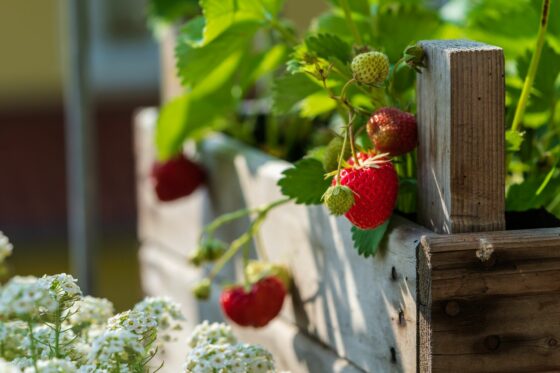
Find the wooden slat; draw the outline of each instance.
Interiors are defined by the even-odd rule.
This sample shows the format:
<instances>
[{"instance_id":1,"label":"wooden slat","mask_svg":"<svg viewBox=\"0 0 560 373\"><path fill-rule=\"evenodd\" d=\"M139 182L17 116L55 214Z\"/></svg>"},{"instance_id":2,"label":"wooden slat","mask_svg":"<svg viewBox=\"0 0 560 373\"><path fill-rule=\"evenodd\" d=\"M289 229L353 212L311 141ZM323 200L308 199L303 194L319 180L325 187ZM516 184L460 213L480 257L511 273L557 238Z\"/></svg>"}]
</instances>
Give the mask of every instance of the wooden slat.
<instances>
[{"instance_id":1,"label":"wooden slat","mask_svg":"<svg viewBox=\"0 0 560 373\"><path fill-rule=\"evenodd\" d=\"M505 176L504 153L504 76L503 51L499 48L469 41L449 40L445 41L426 41L420 42L427 56L427 68L418 76L417 95L419 144L418 149L418 217L422 224L438 233L449 233L499 230L504 228L504 186Z\"/></svg>"},{"instance_id":2,"label":"wooden slat","mask_svg":"<svg viewBox=\"0 0 560 373\"><path fill-rule=\"evenodd\" d=\"M472 372L527 372L558 371L560 367L560 243L560 228L448 235L430 235L422 238L422 250L425 254L419 257L419 268L428 268L419 272L419 283L431 282L430 292L419 297L419 304L427 304L425 311L431 319L431 328L420 330L419 340L431 346L433 354L431 361L422 359L419 366L432 364L433 372L465 371ZM490 253L484 261L478 257L483 248Z\"/></svg>"}]
</instances>

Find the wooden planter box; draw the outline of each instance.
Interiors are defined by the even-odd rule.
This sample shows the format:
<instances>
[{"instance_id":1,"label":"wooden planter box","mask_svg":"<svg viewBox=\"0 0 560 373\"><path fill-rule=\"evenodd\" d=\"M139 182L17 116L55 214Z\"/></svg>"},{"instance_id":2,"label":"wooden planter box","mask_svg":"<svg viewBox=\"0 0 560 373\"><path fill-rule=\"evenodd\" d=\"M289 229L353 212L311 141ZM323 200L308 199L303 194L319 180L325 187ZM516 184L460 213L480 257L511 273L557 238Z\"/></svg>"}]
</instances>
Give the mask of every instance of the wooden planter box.
<instances>
[{"instance_id":1,"label":"wooden planter box","mask_svg":"<svg viewBox=\"0 0 560 373\"><path fill-rule=\"evenodd\" d=\"M352 247L349 223L343 218L332 218L323 207L288 205L273 211L262 228L262 245L272 260L288 263L294 275L294 287L280 317L262 330L234 328L242 340L264 345L274 353L280 368L298 372L545 372L560 371L560 228L504 232L504 122L503 57L500 48L465 42L423 42L428 55L428 68L420 75L418 87L419 151L419 225L396 215L376 257L368 259L361 258ZM170 295L182 303L191 327L203 319L223 320L217 301L218 287L210 302L195 302L189 290L204 273L187 264L186 257L195 246L201 227L219 214L247 206L255 206L281 197L276 184L282 171L290 165L219 135L202 143L201 156L209 171L209 186L178 202L163 204L157 201L150 185L149 170L153 157L152 134L156 116L155 108L139 111L135 125L137 160L140 254L143 287L149 295ZM184 343L169 348L165 372L177 372L185 356ZM245 229L247 221L234 224L219 232L223 239L232 240ZM224 280L239 275L240 263L233 263L223 273Z\"/></svg>"}]
</instances>

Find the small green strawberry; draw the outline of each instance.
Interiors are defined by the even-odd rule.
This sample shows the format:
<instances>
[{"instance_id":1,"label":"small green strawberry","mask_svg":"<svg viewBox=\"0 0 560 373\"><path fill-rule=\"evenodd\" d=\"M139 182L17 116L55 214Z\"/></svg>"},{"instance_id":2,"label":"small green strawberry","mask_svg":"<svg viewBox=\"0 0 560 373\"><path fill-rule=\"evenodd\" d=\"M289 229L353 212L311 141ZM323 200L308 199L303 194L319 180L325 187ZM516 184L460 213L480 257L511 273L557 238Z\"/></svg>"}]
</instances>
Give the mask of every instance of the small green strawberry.
<instances>
[{"instance_id":1,"label":"small green strawberry","mask_svg":"<svg viewBox=\"0 0 560 373\"><path fill-rule=\"evenodd\" d=\"M217 260L225 252L227 248L227 244L225 242L212 238L206 238L201 241L199 247L195 250L189 255L189 259L190 263L196 266L200 266L205 262L211 262Z\"/></svg>"},{"instance_id":2,"label":"small green strawberry","mask_svg":"<svg viewBox=\"0 0 560 373\"><path fill-rule=\"evenodd\" d=\"M384 53L372 51L364 53L358 55L352 60L351 67L354 79L360 83L371 85L381 85L386 79L389 73L390 66L388 57Z\"/></svg>"},{"instance_id":3,"label":"small green strawberry","mask_svg":"<svg viewBox=\"0 0 560 373\"><path fill-rule=\"evenodd\" d=\"M194 295L196 299L202 300L206 300L210 297L211 291L211 283L209 279L203 279L194 286L192 290Z\"/></svg>"},{"instance_id":4,"label":"small green strawberry","mask_svg":"<svg viewBox=\"0 0 560 373\"><path fill-rule=\"evenodd\" d=\"M338 166L338 161L340 153L342 149L343 143L343 139L339 136L334 137L326 147L323 159L323 164L324 168L327 173L337 170ZM349 158L351 154L351 150L349 144L347 144L343 156L344 161Z\"/></svg>"},{"instance_id":5,"label":"small green strawberry","mask_svg":"<svg viewBox=\"0 0 560 373\"><path fill-rule=\"evenodd\" d=\"M351 209L354 204L354 196L352 191L349 187L341 185L334 185L329 187L323 196L324 203L332 214L336 216L344 214Z\"/></svg>"}]
</instances>

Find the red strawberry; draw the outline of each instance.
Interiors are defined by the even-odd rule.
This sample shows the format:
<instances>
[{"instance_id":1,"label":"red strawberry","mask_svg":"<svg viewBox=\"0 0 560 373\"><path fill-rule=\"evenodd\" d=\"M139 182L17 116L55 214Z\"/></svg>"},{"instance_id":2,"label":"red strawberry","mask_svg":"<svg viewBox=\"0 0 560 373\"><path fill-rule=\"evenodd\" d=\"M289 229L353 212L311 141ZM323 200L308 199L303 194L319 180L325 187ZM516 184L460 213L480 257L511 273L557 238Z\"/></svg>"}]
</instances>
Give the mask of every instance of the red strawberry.
<instances>
[{"instance_id":1,"label":"red strawberry","mask_svg":"<svg viewBox=\"0 0 560 373\"><path fill-rule=\"evenodd\" d=\"M370 138L379 153L388 153L392 156L402 155L411 151L417 146L417 123L414 115L395 108L386 107L378 110L370 117L367 126L367 131Z\"/></svg>"},{"instance_id":2,"label":"red strawberry","mask_svg":"<svg viewBox=\"0 0 560 373\"><path fill-rule=\"evenodd\" d=\"M220 303L225 314L233 321L241 326L263 327L278 315L282 307L286 293L286 290L281 280L273 276L262 279L254 284L249 292L246 292L243 286L234 286L223 291L220 298Z\"/></svg>"},{"instance_id":3,"label":"red strawberry","mask_svg":"<svg viewBox=\"0 0 560 373\"><path fill-rule=\"evenodd\" d=\"M397 199L398 189L398 177L393 165L386 158L375 158L369 155L359 153L359 157L362 162L362 168L348 168L341 170L341 175L340 184L349 187L354 193L355 201L353 205L345 215L352 224L361 229L373 229L385 222L391 215ZM354 164L353 160L349 160L349 164L353 166ZM333 185L336 185L336 178L333 178Z\"/></svg>"},{"instance_id":4,"label":"red strawberry","mask_svg":"<svg viewBox=\"0 0 560 373\"><path fill-rule=\"evenodd\" d=\"M189 195L199 186L204 182L205 176L205 172L200 166L188 159L182 154L163 162L155 162L152 168L151 174L154 184L155 191L160 201L171 201Z\"/></svg>"}]
</instances>

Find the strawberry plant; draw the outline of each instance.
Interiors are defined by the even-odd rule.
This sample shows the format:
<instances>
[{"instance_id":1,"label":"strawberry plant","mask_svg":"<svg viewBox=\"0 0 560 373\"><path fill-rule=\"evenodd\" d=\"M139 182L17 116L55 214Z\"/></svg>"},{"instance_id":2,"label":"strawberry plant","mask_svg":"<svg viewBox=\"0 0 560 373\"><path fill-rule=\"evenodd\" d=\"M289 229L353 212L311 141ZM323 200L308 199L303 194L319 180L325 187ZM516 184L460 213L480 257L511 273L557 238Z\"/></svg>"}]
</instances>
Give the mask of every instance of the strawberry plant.
<instances>
[{"instance_id":1,"label":"strawberry plant","mask_svg":"<svg viewBox=\"0 0 560 373\"><path fill-rule=\"evenodd\" d=\"M365 257L375 255L394 208L406 214L415 212L415 150L417 139L414 84L415 76L425 68L423 50L412 39L469 37L504 47L506 53L508 150L507 207L514 211L543 208L560 218L560 181L557 163L560 156L560 109L558 103L560 64L560 22L548 16L558 10L558 2L532 0L510 1L481 0L471 3L451 0L439 8L427 1L383 0L332 0L328 11L318 16L304 35L297 35L289 20L282 18L282 0L200 0L202 15L192 18L181 29L176 50L178 74L185 88L185 94L165 105L160 112L156 134L159 158L169 158L180 152L185 140L199 140L213 131L223 131L271 153L295 161L277 183L285 198L259 207L240 210L221 216L204 230L195 263L217 260L208 277L197 286L195 294L201 298L209 297L211 282L228 260L242 250L248 266L248 247L270 210L289 202L304 205L324 204L333 215L344 215L352 224L352 236L356 250ZM252 218L248 231L229 244L223 244L218 255L209 255L207 242L215 242L214 232L220 226L248 216ZM244 283L234 288L240 299L249 299L261 279L251 279L246 269ZM264 120L267 124L263 136L253 124ZM247 100L251 100L253 110L245 111ZM297 148L303 156L285 148Z\"/></svg>"}]
</instances>

